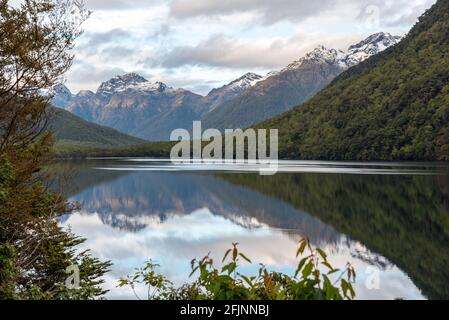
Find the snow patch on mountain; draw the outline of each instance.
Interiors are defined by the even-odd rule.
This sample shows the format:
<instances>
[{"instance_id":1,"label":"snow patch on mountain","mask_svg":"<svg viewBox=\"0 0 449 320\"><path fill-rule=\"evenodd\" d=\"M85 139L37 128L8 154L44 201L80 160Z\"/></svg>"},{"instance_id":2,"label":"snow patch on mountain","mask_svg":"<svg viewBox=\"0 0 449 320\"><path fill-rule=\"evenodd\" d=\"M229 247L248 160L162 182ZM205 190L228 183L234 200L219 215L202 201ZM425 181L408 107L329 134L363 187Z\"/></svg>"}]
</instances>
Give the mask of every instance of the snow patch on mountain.
<instances>
[{"instance_id":1,"label":"snow patch on mountain","mask_svg":"<svg viewBox=\"0 0 449 320\"><path fill-rule=\"evenodd\" d=\"M51 98L50 103L57 107L64 108L65 106L74 96L68 88L62 83L58 83L51 87L50 89L46 90L42 90L41 89L40 94L45 97Z\"/></svg>"},{"instance_id":2,"label":"snow patch on mountain","mask_svg":"<svg viewBox=\"0 0 449 320\"><path fill-rule=\"evenodd\" d=\"M260 75L253 73L248 73L243 76L233 81L226 86L227 87L232 90L236 91L240 91L245 90L253 86L264 79L264 77Z\"/></svg>"},{"instance_id":3,"label":"snow patch on mountain","mask_svg":"<svg viewBox=\"0 0 449 320\"><path fill-rule=\"evenodd\" d=\"M80 90L76 96L79 97L91 97L95 95L95 93L89 90L81 90L81 92Z\"/></svg>"},{"instance_id":4,"label":"snow patch on mountain","mask_svg":"<svg viewBox=\"0 0 449 320\"><path fill-rule=\"evenodd\" d=\"M273 76L279 75L280 71L270 71L270 73L269 71L265 77L265 79L267 79Z\"/></svg>"},{"instance_id":5,"label":"snow patch on mountain","mask_svg":"<svg viewBox=\"0 0 449 320\"><path fill-rule=\"evenodd\" d=\"M388 33L381 32L372 35L359 43L349 47L346 57L344 61L348 66L352 66L358 64L374 55L375 55L398 43L403 39L399 36L394 36Z\"/></svg>"},{"instance_id":6,"label":"snow patch on mountain","mask_svg":"<svg viewBox=\"0 0 449 320\"><path fill-rule=\"evenodd\" d=\"M164 83L160 82L151 82L139 75L135 73L130 73L123 75L119 75L101 84L97 91L97 94L110 95L127 91L157 92L163 92L167 90L172 88L167 87Z\"/></svg>"},{"instance_id":7,"label":"snow patch on mountain","mask_svg":"<svg viewBox=\"0 0 449 320\"><path fill-rule=\"evenodd\" d=\"M295 70L308 63L317 63L336 64L343 68L349 68L379 53L396 44L402 40L402 37L398 36L392 36L391 34L382 32L374 34L362 41L350 47L347 52L335 49L329 49L322 45L319 46L298 60L294 61L280 72Z\"/></svg>"},{"instance_id":8,"label":"snow patch on mountain","mask_svg":"<svg viewBox=\"0 0 449 320\"><path fill-rule=\"evenodd\" d=\"M345 57L345 53L341 50L332 49L328 49L322 45L320 45L300 59L295 61L282 70L281 72L291 70L295 70L307 63L325 63L330 64L339 63Z\"/></svg>"}]
</instances>

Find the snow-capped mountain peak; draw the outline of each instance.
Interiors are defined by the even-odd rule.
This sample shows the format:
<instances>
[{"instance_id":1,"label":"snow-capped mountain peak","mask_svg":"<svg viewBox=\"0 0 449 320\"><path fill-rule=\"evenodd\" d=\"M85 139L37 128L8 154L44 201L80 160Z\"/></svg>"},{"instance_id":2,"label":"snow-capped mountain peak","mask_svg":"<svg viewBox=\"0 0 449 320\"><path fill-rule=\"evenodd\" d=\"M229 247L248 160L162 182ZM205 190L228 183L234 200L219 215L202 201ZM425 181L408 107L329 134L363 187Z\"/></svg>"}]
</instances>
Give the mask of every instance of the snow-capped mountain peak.
<instances>
[{"instance_id":1,"label":"snow-capped mountain peak","mask_svg":"<svg viewBox=\"0 0 449 320\"><path fill-rule=\"evenodd\" d=\"M41 94L46 97L50 97L51 98L51 102L54 106L63 108L73 97L73 95L69 89L62 83L58 83L51 87L50 89L46 90L41 90Z\"/></svg>"},{"instance_id":2,"label":"snow-capped mountain peak","mask_svg":"<svg viewBox=\"0 0 449 320\"><path fill-rule=\"evenodd\" d=\"M281 71L295 70L307 63L318 63L337 64L343 68L349 68L365 60L374 55L379 53L401 41L402 37L398 36L394 36L388 33L381 32L372 35L360 42L350 47L347 52L335 49L329 49L322 45L320 45L313 50L309 52L303 57L293 62Z\"/></svg>"},{"instance_id":3,"label":"snow-capped mountain peak","mask_svg":"<svg viewBox=\"0 0 449 320\"><path fill-rule=\"evenodd\" d=\"M366 50L374 48L378 48L380 50L384 50L392 45L393 45L400 41L403 38L400 36L394 36L389 33L380 32L370 36L364 40L356 44L351 46L348 50L349 52L362 49Z\"/></svg>"},{"instance_id":4,"label":"snow-capped mountain peak","mask_svg":"<svg viewBox=\"0 0 449 320\"><path fill-rule=\"evenodd\" d=\"M267 78L254 73L247 73L241 77L219 88L212 89L205 98L208 104L210 104L209 111L213 110L224 102L232 99L241 93L250 88L254 86L259 82Z\"/></svg>"},{"instance_id":5,"label":"snow-capped mountain peak","mask_svg":"<svg viewBox=\"0 0 449 320\"><path fill-rule=\"evenodd\" d=\"M80 90L76 96L79 97L90 97L95 95L95 93L89 90L81 90L81 92Z\"/></svg>"},{"instance_id":6,"label":"snow-capped mountain peak","mask_svg":"<svg viewBox=\"0 0 449 320\"><path fill-rule=\"evenodd\" d=\"M264 77L254 73L248 73L233 81L226 86L232 90L236 90L241 91L253 86L264 79Z\"/></svg>"},{"instance_id":7,"label":"snow-capped mountain peak","mask_svg":"<svg viewBox=\"0 0 449 320\"><path fill-rule=\"evenodd\" d=\"M333 63L344 55L344 52L340 50L333 49L329 49L322 45L321 45L316 48L310 52L306 54L306 56L301 59L299 59L303 62L308 61L312 61L314 62L319 61L323 61L327 63Z\"/></svg>"},{"instance_id":8,"label":"snow-capped mountain peak","mask_svg":"<svg viewBox=\"0 0 449 320\"><path fill-rule=\"evenodd\" d=\"M289 65L284 69L282 71L294 70L305 64L310 63L323 63L332 64L343 59L345 53L341 50L333 49L329 49L322 45L320 45L313 50L309 52L303 57L295 61Z\"/></svg>"},{"instance_id":9,"label":"snow-capped mountain peak","mask_svg":"<svg viewBox=\"0 0 449 320\"><path fill-rule=\"evenodd\" d=\"M350 47L349 47L345 60L344 60L349 67L357 64L365 60L370 57L379 53L396 44L402 40L402 37L398 36L394 36L389 33L380 32L372 35L360 42Z\"/></svg>"},{"instance_id":10,"label":"snow-capped mountain peak","mask_svg":"<svg viewBox=\"0 0 449 320\"><path fill-rule=\"evenodd\" d=\"M58 83L47 89L42 89L40 90L40 94L45 97L49 97L56 96L66 99L70 99L73 95L66 85L62 83Z\"/></svg>"},{"instance_id":11,"label":"snow-capped mountain peak","mask_svg":"<svg viewBox=\"0 0 449 320\"><path fill-rule=\"evenodd\" d=\"M164 92L168 87L164 83L160 82L151 82L139 75L135 73L131 73L123 75L119 75L101 84L97 91L97 94L109 95L130 90L134 91L157 92Z\"/></svg>"},{"instance_id":12,"label":"snow-capped mountain peak","mask_svg":"<svg viewBox=\"0 0 449 320\"><path fill-rule=\"evenodd\" d=\"M149 91L154 91L163 92L171 88L162 82L156 81L158 82L151 82L147 81L147 82L138 83L133 85L128 86L128 89L134 90Z\"/></svg>"}]
</instances>

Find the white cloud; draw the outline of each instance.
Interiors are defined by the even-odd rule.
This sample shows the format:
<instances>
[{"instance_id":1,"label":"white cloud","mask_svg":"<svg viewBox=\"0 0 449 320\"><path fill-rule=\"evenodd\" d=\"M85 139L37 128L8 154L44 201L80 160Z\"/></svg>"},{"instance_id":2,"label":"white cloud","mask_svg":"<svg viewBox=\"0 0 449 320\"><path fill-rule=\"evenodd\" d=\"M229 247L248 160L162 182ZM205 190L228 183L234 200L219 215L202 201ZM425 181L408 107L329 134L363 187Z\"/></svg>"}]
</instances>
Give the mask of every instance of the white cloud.
<instances>
[{"instance_id":1,"label":"white cloud","mask_svg":"<svg viewBox=\"0 0 449 320\"><path fill-rule=\"evenodd\" d=\"M73 65L70 71L67 75L67 83L71 91L76 92L83 90L89 90L96 91L96 89L101 82L114 76L118 74L122 74L128 71L118 67L104 66L100 64L91 64L86 62L82 62L77 60Z\"/></svg>"},{"instance_id":2,"label":"white cloud","mask_svg":"<svg viewBox=\"0 0 449 320\"><path fill-rule=\"evenodd\" d=\"M402 35L410 29L420 14L437 0L320 0L310 1L288 0L229 0L225 1L205 0L136 0L85 0L87 7L95 11L84 27L85 33L79 40L74 52L77 57L74 66L67 75L68 85L74 92L80 89L95 90L100 83L119 72L139 71L150 79L163 81L172 86L179 86L205 93L213 87L225 84L247 72L264 73L284 66L319 44L344 49L349 45L375 32L384 31Z\"/></svg>"},{"instance_id":3,"label":"white cloud","mask_svg":"<svg viewBox=\"0 0 449 320\"><path fill-rule=\"evenodd\" d=\"M138 8L146 8L151 7L160 2L162 2L153 0L151 1L145 0L84 0L84 2L88 8L95 10L132 10Z\"/></svg>"},{"instance_id":4,"label":"white cloud","mask_svg":"<svg viewBox=\"0 0 449 320\"><path fill-rule=\"evenodd\" d=\"M232 14L240 12L256 12L260 14L260 23L271 24L286 20L297 22L313 16L319 16L325 14L333 15L332 13L342 8L355 8L360 13L364 11L367 7L376 6L379 10L380 18L385 21L393 24L413 21L426 8L433 4L435 0L330 0L299 1L297 0L230 0L226 1L204 0L197 0L193 2L189 0L173 0L170 5L170 11L173 17L184 19L201 16L219 16Z\"/></svg>"},{"instance_id":5,"label":"white cloud","mask_svg":"<svg viewBox=\"0 0 449 320\"><path fill-rule=\"evenodd\" d=\"M333 0L300 1L294 0L279 0L275 1L265 0L230 0L226 1L198 0L194 2L187 0L176 0L172 2L170 7L172 15L179 18L185 18L197 16L223 15L241 12L258 12L261 16L261 22L270 24L281 21L286 19L296 21L301 20L310 16L317 15L331 7L335 6L337 1Z\"/></svg>"},{"instance_id":6,"label":"white cloud","mask_svg":"<svg viewBox=\"0 0 449 320\"><path fill-rule=\"evenodd\" d=\"M276 39L269 39L261 41L243 41L222 35L213 35L208 39L194 46L182 46L173 48L170 52L159 59L163 67L170 68L174 68L186 65L221 67L242 69L247 68L276 69L284 66L300 57L320 44L333 48L337 46L345 49L350 45L361 39L361 36L352 34L344 37L330 37L320 34L298 34L290 38L284 39L280 38Z\"/></svg>"}]
</instances>

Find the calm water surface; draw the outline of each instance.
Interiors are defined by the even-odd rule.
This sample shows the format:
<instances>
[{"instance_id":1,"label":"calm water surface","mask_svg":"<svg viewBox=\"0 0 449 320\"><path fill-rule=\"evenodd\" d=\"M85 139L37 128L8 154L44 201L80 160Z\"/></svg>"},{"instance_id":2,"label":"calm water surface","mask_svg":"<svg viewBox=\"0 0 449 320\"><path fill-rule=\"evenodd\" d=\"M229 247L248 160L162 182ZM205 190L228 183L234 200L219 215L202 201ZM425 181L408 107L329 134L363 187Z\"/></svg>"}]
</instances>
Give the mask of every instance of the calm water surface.
<instances>
[{"instance_id":1,"label":"calm water surface","mask_svg":"<svg viewBox=\"0 0 449 320\"><path fill-rule=\"evenodd\" d=\"M217 262L233 242L239 242L241 248L253 261L267 265L271 269L293 274L297 261L295 256L298 240L308 236L314 245L327 251L334 266L343 267L349 261L355 268L358 276L355 287L359 299L430 299L449 298L449 164L411 163L281 162L280 173L274 176L259 176L257 167L197 165L175 166L166 161L146 159L106 159L77 162L61 162L54 165L58 171L70 172L70 187L67 191L71 200L79 202L83 207L80 211L62 218L61 225L86 238L85 248L89 248L96 257L113 262L112 270L106 277L106 288L111 290L107 298L134 299L131 290L115 288L119 278L128 274L151 258L162 265L161 271L179 285L189 280L191 258L205 256L209 251ZM259 265L243 265L244 273L256 273ZM145 288L136 288L141 297L145 297ZM377 274L379 287L374 289L376 282Z\"/></svg>"}]
</instances>

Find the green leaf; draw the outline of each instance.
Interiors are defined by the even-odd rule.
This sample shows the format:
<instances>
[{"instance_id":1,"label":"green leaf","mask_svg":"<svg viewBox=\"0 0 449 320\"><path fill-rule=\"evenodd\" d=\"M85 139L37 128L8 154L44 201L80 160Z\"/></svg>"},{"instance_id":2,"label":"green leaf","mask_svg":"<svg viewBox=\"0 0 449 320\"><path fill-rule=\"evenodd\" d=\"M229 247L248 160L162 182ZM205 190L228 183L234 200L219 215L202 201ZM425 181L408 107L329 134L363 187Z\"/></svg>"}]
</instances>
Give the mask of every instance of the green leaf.
<instances>
[{"instance_id":1,"label":"green leaf","mask_svg":"<svg viewBox=\"0 0 449 320\"><path fill-rule=\"evenodd\" d=\"M243 253L238 254L246 261L249 263L252 263L250 259L246 257Z\"/></svg>"},{"instance_id":2,"label":"green leaf","mask_svg":"<svg viewBox=\"0 0 449 320\"><path fill-rule=\"evenodd\" d=\"M233 249L228 249L230 250L227 250L222 261L223 262L224 262L232 250Z\"/></svg>"},{"instance_id":3,"label":"green leaf","mask_svg":"<svg viewBox=\"0 0 449 320\"><path fill-rule=\"evenodd\" d=\"M233 260L234 262L237 258L238 254L238 250L236 246L235 246L233 250L232 249L233 256Z\"/></svg>"},{"instance_id":4,"label":"green leaf","mask_svg":"<svg viewBox=\"0 0 449 320\"><path fill-rule=\"evenodd\" d=\"M296 278L299 273L299 271L300 273L302 269L306 262L308 258L306 258L308 257L304 258L300 261L296 270L295 275L294 277Z\"/></svg>"},{"instance_id":5,"label":"green leaf","mask_svg":"<svg viewBox=\"0 0 449 320\"><path fill-rule=\"evenodd\" d=\"M252 289L253 285L253 284L251 280L247 277L243 275L241 275L242 278Z\"/></svg>"},{"instance_id":6,"label":"green leaf","mask_svg":"<svg viewBox=\"0 0 449 320\"><path fill-rule=\"evenodd\" d=\"M349 289L348 285L348 281L347 283L343 278L341 281L341 286L343 293L345 297L349 297L348 296L347 294Z\"/></svg>"},{"instance_id":7,"label":"green leaf","mask_svg":"<svg viewBox=\"0 0 449 320\"><path fill-rule=\"evenodd\" d=\"M193 276L199 268L198 266L194 268L193 267L191 274L190 272L189 278Z\"/></svg>"},{"instance_id":8,"label":"green leaf","mask_svg":"<svg viewBox=\"0 0 449 320\"><path fill-rule=\"evenodd\" d=\"M335 269L326 261L322 261L324 262L320 263L332 271L333 270Z\"/></svg>"},{"instance_id":9,"label":"green leaf","mask_svg":"<svg viewBox=\"0 0 449 320\"><path fill-rule=\"evenodd\" d=\"M352 285L351 283L348 283L348 288L350 292L352 300L353 299L354 299L356 295Z\"/></svg>"},{"instance_id":10,"label":"green leaf","mask_svg":"<svg viewBox=\"0 0 449 320\"><path fill-rule=\"evenodd\" d=\"M302 240L298 249L297 254L296 256L298 257L303 254L307 245L307 241L306 240Z\"/></svg>"},{"instance_id":11,"label":"green leaf","mask_svg":"<svg viewBox=\"0 0 449 320\"><path fill-rule=\"evenodd\" d=\"M308 278L312 272L313 270L313 266L314 268L312 261L309 261L309 262L305 267L302 273L304 279Z\"/></svg>"},{"instance_id":12,"label":"green leaf","mask_svg":"<svg viewBox=\"0 0 449 320\"><path fill-rule=\"evenodd\" d=\"M316 250L324 260L327 260L327 255L322 249L318 248Z\"/></svg>"},{"instance_id":13,"label":"green leaf","mask_svg":"<svg viewBox=\"0 0 449 320\"><path fill-rule=\"evenodd\" d=\"M340 271L340 269L334 269L330 271L326 274L328 275L331 275Z\"/></svg>"}]
</instances>

